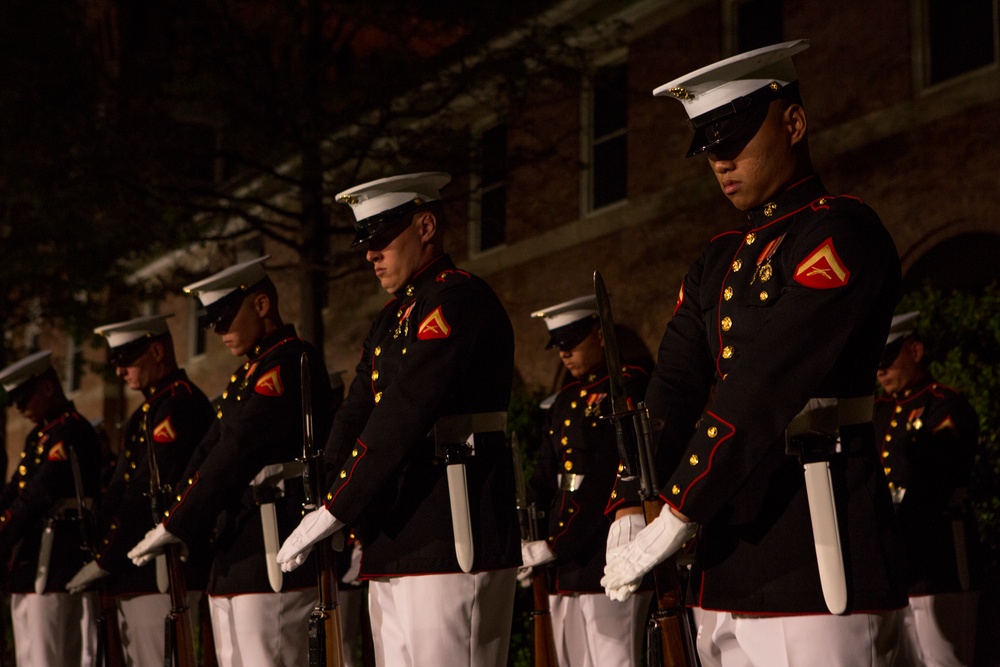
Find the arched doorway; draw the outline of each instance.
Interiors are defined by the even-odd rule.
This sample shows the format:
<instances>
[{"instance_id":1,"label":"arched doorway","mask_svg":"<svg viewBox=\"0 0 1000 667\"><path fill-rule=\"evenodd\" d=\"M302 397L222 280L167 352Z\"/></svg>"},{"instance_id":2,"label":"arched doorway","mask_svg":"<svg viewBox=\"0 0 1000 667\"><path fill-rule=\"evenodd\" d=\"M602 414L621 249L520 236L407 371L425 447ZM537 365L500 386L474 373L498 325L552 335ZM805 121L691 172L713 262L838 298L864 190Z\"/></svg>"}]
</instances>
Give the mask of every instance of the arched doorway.
<instances>
[{"instance_id":1,"label":"arched doorway","mask_svg":"<svg viewBox=\"0 0 1000 667\"><path fill-rule=\"evenodd\" d=\"M904 275L904 292L918 290L926 282L939 289L947 292L956 289L964 291L980 291L991 283L1000 283L1000 235L986 232L972 232L949 238L935 245L912 264Z\"/></svg>"}]
</instances>

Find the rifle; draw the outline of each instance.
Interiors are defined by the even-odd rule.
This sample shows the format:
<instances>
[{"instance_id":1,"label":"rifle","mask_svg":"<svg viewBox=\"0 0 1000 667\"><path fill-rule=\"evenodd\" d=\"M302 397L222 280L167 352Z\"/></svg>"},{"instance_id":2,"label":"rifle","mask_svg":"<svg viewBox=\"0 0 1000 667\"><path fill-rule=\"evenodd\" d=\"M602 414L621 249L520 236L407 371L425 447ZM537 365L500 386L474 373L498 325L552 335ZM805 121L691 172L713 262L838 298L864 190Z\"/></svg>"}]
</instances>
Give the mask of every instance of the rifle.
<instances>
[{"instance_id":1,"label":"rifle","mask_svg":"<svg viewBox=\"0 0 1000 667\"><path fill-rule=\"evenodd\" d=\"M318 602L310 616L308 629L309 641L309 667L341 667L344 663L341 615L336 584L333 580L335 568L330 539L323 539L316 545ZM322 507L319 498L323 487L321 454L314 445L310 374L307 353L303 352L300 359L303 435L303 485L305 493L303 507L306 512Z\"/></svg>"},{"instance_id":2,"label":"rifle","mask_svg":"<svg viewBox=\"0 0 1000 667\"><path fill-rule=\"evenodd\" d=\"M96 620L97 642L95 664L104 667L125 667L126 661L117 616L117 606L114 600L106 591L104 585L99 583L96 587L99 601L99 612ZM81 545L92 561L96 560L98 554L96 546L96 527L93 522L93 516L85 507L82 477L76 452L73 447L68 447L77 504L78 517L81 533Z\"/></svg>"},{"instance_id":3,"label":"rifle","mask_svg":"<svg viewBox=\"0 0 1000 667\"><path fill-rule=\"evenodd\" d=\"M97 643L95 664L104 667L126 667L126 660L117 615L117 606L113 597L106 592L103 585L99 583L97 589L99 604L99 613L96 621L97 631Z\"/></svg>"},{"instance_id":4,"label":"rifle","mask_svg":"<svg viewBox=\"0 0 1000 667\"><path fill-rule=\"evenodd\" d=\"M170 601L170 610L164 620L164 667L197 667L193 631L193 621L187 602L187 592L181 557L182 544L174 543L165 547L165 555ZM170 506L171 487L161 483L154 447L155 440L150 435L145 414L142 423L144 439L147 445L147 456L150 478L150 502L154 523L161 523L166 508Z\"/></svg>"},{"instance_id":5,"label":"rifle","mask_svg":"<svg viewBox=\"0 0 1000 667\"><path fill-rule=\"evenodd\" d=\"M621 363L610 299L599 271L594 272L594 281L607 362L613 413L608 417L615 425L618 446L624 468L623 478L639 477L643 512L647 525L659 515L664 503L659 498L648 410L642 401L634 407L625 392ZM666 667L694 667L698 665L690 619L684 604L683 593L675 557L671 556L655 566L653 570L656 593L657 609L653 613L647 627L648 664Z\"/></svg>"},{"instance_id":6,"label":"rifle","mask_svg":"<svg viewBox=\"0 0 1000 667\"><path fill-rule=\"evenodd\" d=\"M547 573L544 566L537 566L532 569L533 608L532 614L534 641L534 667L554 667L558 665L548 595ZM528 503L520 452L520 448L517 434L513 433L511 442L516 489L516 498L521 537L525 541L534 541L538 539L537 522L537 511L534 503Z\"/></svg>"}]
</instances>

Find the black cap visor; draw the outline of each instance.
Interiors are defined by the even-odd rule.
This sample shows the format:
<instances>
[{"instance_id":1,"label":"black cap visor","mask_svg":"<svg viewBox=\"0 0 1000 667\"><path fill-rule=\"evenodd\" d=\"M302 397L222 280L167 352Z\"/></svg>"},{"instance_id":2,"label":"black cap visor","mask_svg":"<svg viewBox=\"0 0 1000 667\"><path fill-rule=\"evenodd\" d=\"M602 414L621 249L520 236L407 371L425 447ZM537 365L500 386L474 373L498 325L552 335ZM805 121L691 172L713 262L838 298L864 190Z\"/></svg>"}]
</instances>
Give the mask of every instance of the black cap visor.
<instances>
[{"instance_id":1,"label":"black cap visor","mask_svg":"<svg viewBox=\"0 0 1000 667\"><path fill-rule=\"evenodd\" d=\"M598 321L598 315L593 315L588 317L555 329L550 331L550 338L545 349L550 349L557 346L561 351L569 351L575 348L587 338L594 330L594 328Z\"/></svg>"},{"instance_id":2,"label":"black cap visor","mask_svg":"<svg viewBox=\"0 0 1000 667\"><path fill-rule=\"evenodd\" d=\"M148 350L152 338L147 336L137 339L111 349L110 348L108 359L108 365L112 367L126 367L131 365Z\"/></svg>"},{"instance_id":3,"label":"black cap visor","mask_svg":"<svg viewBox=\"0 0 1000 667\"><path fill-rule=\"evenodd\" d=\"M897 339L885 346L882 356L877 367L880 370L886 370L895 362L902 350L905 341L908 337L904 336Z\"/></svg>"},{"instance_id":4,"label":"black cap visor","mask_svg":"<svg viewBox=\"0 0 1000 667\"><path fill-rule=\"evenodd\" d=\"M32 376L13 389L7 392L7 404L21 410L28 402L38 386L38 376Z\"/></svg>"},{"instance_id":5,"label":"black cap visor","mask_svg":"<svg viewBox=\"0 0 1000 667\"><path fill-rule=\"evenodd\" d=\"M725 144L726 151L742 149L756 134L767 116L770 104L773 100L789 95L797 90L797 80L781 88L773 88L776 84L769 84L748 95L734 99L730 102L689 120L688 125L695 132L686 157L697 155L713 147Z\"/></svg>"},{"instance_id":6,"label":"black cap visor","mask_svg":"<svg viewBox=\"0 0 1000 667\"><path fill-rule=\"evenodd\" d=\"M410 222L410 216L422 206L425 202L419 198L369 217L355 223L356 235L351 245L351 248L373 240L386 243L392 240L401 230L404 224Z\"/></svg>"},{"instance_id":7,"label":"black cap visor","mask_svg":"<svg viewBox=\"0 0 1000 667\"><path fill-rule=\"evenodd\" d=\"M218 333L226 332L242 307L244 299L249 292L251 288L240 287L224 297L207 306L199 320L200 326L204 329L213 329Z\"/></svg>"}]
</instances>

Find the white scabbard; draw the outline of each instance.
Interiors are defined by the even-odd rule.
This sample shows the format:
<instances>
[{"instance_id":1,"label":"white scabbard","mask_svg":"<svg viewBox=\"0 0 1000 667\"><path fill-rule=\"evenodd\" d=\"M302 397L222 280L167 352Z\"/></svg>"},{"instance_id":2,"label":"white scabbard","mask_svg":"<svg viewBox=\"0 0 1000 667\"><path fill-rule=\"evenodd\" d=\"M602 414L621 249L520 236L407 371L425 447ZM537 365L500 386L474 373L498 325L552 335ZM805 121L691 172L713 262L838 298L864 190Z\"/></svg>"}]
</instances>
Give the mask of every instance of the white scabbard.
<instances>
[{"instance_id":1,"label":"white scabbard","mask_svg":"<svg viewBox=\"0 0 1000 667\"><path fill-rule=\"evenodd\" d=\"M277 561L277 555L279 548L279 543L277 523L274 503L264 503L259 506L263 532L264 554L269 584L275 593L282 592L283 574Z\"/></svg>"},{"instance_id":2,"label":"white scabbard","mask_svg":"<svg viewBox=\"0 0 1000 667\"><path fill-rule=\"evenodd\" d=\"M456 555L461 570L466 573L471 571L474 557L474 550L467 485L466 472L464 464L459 463L446 466L449 489L450 505Z\"/></svg>"},{"instance_id":3,"label":"white scabbard","mask_svg":"<svg viewBox=\"0 0 1000 667\"><path fill-rule=\"evenodd\" d=\"M847 590L845 573L833 487L827 461L804 464L805 481L820 579L825 602L831 613L842 614L847 608Z\"/></svg>"},{"instance_id":4,"label":"white scabbard","mask_svg":"<svg viewBox=\"0 0 1000 667\"><path fill-rule=\"evenodd\" d=\"M439 455L444 458L449 489L450 508L457 561L462 571L468 573L473 568L474 550L466 471L463 459L475 456L475 435L494 432L502 433L506 425L507 415L504 411L443 416L437 420L432 431Z\"/></svg>"},{"instance_id":5,"label":"white scabbard","mask_svg":"<svg viewBox=\"0 0 1000 667\"><path fill-rule=\"evenodd\" d=\"M41 538L34 587L35 593L40 595L44 593L46 587L54 539L54 522L50 519L46 521Z\"/></svg>"},{"instance_id":6,"label":"white scabbard","mask_svg":"<svg viewBox=\"0 0 1000 667\"><path fill-rule=\"evenodd\" d=\"M166 554L160 554L155 558L156 578L156 583L158 591L162 594L168 593L169 588L169 578L167 569Z\"/></svg>"}]
</instances>

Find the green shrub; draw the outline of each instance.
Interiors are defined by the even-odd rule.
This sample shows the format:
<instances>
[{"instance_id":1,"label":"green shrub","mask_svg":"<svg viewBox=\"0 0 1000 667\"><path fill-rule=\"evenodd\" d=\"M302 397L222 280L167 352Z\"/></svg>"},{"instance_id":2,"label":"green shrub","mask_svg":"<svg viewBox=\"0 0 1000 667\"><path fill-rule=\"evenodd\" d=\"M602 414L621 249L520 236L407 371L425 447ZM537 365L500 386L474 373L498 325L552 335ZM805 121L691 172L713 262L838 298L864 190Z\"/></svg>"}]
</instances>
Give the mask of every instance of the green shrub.
<instances>
[{"instance_id":1,"label":"green shrub","mask_svg":"<svg viewBox=\"0 0 1000 667\"><path fill-rule=\"evenodd\" d=\"M508 439L514 432L518 436L521 458L526 482L530 477L538 458L544 417L544 411L538 406L545 396L543 390L518 388L514 390L508 412L508 423L507 427ZM534 664L532 654L533 648L532 621L533 601L531 588L523 588L518 586L516 590L508 660L508 665L512 667L530 667Z\"/></svg>"},{"instance_id":2,"label":"green shrub","mask_svg":"<svg viewBox=\"0 0 1000 667\"><path fill-rule=\"evenodd\" d=\"M980 422L980 440L970 491L977 516L980 534L984 547L988 581L995 587L1000 580L1000 456L1000 367L1000 292L994 284L980 293L953 292L947 293L926 286L920 291L906 294L897 309L897 313L920 310L916 326L924 340L930 360L930 370L936 379L963 392L977 412Z\"/></svg>"}]
</instances>

